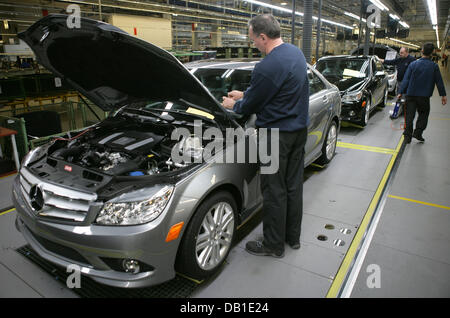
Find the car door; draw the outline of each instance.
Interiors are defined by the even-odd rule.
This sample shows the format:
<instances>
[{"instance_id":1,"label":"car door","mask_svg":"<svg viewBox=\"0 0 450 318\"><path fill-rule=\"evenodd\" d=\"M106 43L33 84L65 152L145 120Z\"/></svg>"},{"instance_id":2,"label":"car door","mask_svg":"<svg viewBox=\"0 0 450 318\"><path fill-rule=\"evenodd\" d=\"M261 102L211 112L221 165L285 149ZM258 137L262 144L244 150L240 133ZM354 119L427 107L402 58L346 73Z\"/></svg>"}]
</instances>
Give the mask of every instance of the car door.
<instances>
[{"instance_id":1,"label":"car door","mask_svg":"<svg viewBox=\"0 0 450 318\"><path fill-rule=\"evenodd\" d=\"M324 131L327 119L327 111L329 104L330 106L331 98L327 91L327 87L323 81L316 75L314 70L308 69L308 77L310 93L309 108L309 118L310 122L308 128L308 135L305 147L305 162L309 162L321 149L322 142L324 137Z\"/></svg>"},{"instance_id":2,"label":"car door","mask_svg":"<svg viewBox=\"0 0 450 318\"><path fill-rule=\"evenodd\" d=\"M380 76L379 75L377 85L378 83L378 89L380 94L379 99L377 104L381 103L383 101L385 94L384 95L386 87L387 77L384 66L383 65L381 62L382 61L377 60L376 62L376 66L377 72L382 72L386 74L384 76Z\"/></svg>"}]
</instances>

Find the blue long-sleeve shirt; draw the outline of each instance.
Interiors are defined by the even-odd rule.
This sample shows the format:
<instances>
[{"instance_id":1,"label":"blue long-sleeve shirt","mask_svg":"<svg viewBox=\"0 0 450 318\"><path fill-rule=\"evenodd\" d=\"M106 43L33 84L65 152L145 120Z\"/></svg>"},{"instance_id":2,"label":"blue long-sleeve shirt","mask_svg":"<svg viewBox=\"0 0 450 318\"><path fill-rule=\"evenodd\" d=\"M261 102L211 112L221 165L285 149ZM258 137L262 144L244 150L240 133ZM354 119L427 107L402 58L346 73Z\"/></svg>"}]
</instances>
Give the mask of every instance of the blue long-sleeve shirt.
<instances>
[{"instance_id":1,"label":"blue long-sleeve shirt","mask_svg":"<svg viewBox=\"0 0 450 318\"><path fill-rule=\"evenodd\" d=\"M255 113L257 115L256 126L267 128L279 128L280 131L296 131L308 126L309 120L308 112L309 108L309 83L307 77L307 66L305 58L301 50L293 45L287 43L283 43L272 50L262 61L255 65L249 87L244 93L244 97L235 103L233 110L237 113L246 114L251 114Z\"/></svg>"},{"instance_id":2,"label":"blue long-sleeve shirt","mask_svg":"<svg viewBox=\"0 0 450 318\"><path fill-rule=\"evenodd\" d=\"M432 97L435 85L437 86L440 96L446 96L446 91L438 65L428 58L422 58L412 63L411 63L407 70L399 92L401 94L405 94L409 96L415 96Z\"/></svg>"},{"instance_id":3,"label":"blue long-sleeve shirt","mask_svg":"<svg viewBox=\"0 0 450 318\"><path fill-rule=\"evenodd\" d=\"M384 64L391 65L395 65L397 68L397 79L398 81L402 81L409 65L416 60L413 56L409 55L407 57L403 58L398 58L391 60L386 60L385 59Z\"/></svg>"}]
</instances>

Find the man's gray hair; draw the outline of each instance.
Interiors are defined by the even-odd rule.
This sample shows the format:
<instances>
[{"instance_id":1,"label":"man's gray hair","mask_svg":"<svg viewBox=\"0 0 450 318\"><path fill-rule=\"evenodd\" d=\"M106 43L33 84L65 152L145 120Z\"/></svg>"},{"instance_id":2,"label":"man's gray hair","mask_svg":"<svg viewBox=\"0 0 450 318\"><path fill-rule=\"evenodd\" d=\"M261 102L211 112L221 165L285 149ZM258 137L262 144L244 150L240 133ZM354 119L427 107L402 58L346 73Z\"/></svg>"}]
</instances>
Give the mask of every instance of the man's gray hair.
<instances>
[{"instance_id":1,"label":"man's gray hair","mask_svg":"<svg viewBox=\"0 0 450 318\"><path fill-rule=\"evenodd\" d=\"M409 53L409 48L405 47L401 47L401 49L403 49L407 52L405 53Z\"/></svg>"},{"instance_id":2,"label":"man's gray hair","mask_svg":"<svg viewBox=\"0 0 450 318\"><path fill-rule=\"evenodd\" d=\"M281 34L281 28L279 22L270 14L262 14L264 15L259 15L252 18L249 22L249 26L252 26L252 31L255 35L259 35L263 32L268 38L273 39L280 38Z\"/></svg>"}]
</instances>

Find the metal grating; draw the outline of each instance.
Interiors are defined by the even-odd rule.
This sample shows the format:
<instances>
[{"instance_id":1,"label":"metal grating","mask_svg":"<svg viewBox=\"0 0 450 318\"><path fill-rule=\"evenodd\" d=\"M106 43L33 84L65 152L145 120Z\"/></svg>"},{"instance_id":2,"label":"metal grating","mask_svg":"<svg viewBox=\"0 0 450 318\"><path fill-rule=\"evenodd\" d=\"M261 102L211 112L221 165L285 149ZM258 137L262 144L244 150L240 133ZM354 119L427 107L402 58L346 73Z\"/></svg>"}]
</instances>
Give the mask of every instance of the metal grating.
<instances>
[{"instance_id":1,"label":"metal grating","mask_svg":"<svg viewBox=\"0 0 450 318\"><path fill-rule=\"evenodd\" d=\"M72 289L76 294L82 298L185 298L189 297L199 284L178 275L175 278L167 282L153 287L134 289L126 289L107 286L96 282L88 277L81 276L81 288L76 288ZM66 282L70 273L66 273L64 268L58 267L40 257L33 251L29 245L27 245L15 250L24 256L40 267L58 281L66 287Z\"/></svg>"}]
</instances>

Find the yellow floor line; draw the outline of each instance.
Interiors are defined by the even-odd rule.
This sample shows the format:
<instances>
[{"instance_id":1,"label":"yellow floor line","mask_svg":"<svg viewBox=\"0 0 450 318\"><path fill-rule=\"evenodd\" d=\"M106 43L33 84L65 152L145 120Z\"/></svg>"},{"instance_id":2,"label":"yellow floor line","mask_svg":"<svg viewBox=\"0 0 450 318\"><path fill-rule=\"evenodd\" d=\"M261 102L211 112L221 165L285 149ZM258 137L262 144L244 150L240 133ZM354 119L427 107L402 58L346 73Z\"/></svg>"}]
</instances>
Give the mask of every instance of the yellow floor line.
<instances>
[{"instance_id":1,"label":"yellow floor line","mask_svg":"<svg viewBox=\"0 0 450 318\"><path fill-rule=\"evenodd\" d=\"M380 153L393 155L396 154L396 150L388 148L377 147L361 145L349 143L341 142L337 142L337 147L339 147L353 149L368 151Z\"/></svg>"},{"instance_id":2,"label":"yellow floor line","mask_svg":"<svg viewBox=\"0 0 450 318\"><path fill-rule=\"evenodd\" d=\"M11 212L15 211L15 208L11 208L13 209L10 209L6 211L0 213L0 216Z\"/></svg>"},{"instance_id":3,"label":"yellow floor line","mask_svg":"<svg viewBox=\"0 0 450 318\"><path fill-rule=\"evenodd\" d=\"M450 210L450 207L445 206L431 203L420 201L403 197L392 195L388 195L389 198L392 198L407 201L424 205L440 208Z\"/></svg>"},{"instance_id":4,"label":"yellow floor line","mask_svg":"<svg viewBox=\"0 0 450 318\"><path fill-rule=\"evenodd\" d=\"M428 119L433 120L450 120L450 118L443 118L431 117Z\"/></svg>"},{"instance_id":5,"label":"yellow floor line","mask_svg":"<svg viewBox=\"0 0 450 318\"><path fill-rule=\"evenodd\" d=\"M13 172L13 173L8 174L0 177L0 179L6 178L17 174L17 172Z\"/></svg>"},{"instance_id":6,"label":"yellow floor line","mask_svg":"<svg viewBox=\"0 0 450 318\"><path fill-rule=\"evenodd\" d=\"M329 290L326 296L328 298L336 298L353 260L355 257L358 249L365 234L376 208L388 179L390 173L392 169L398 153L403 142L404 137L402 135L382 178L368 208L358 229L352 242L349 247L345 256Z\"/></svg>"}]
</instances>

